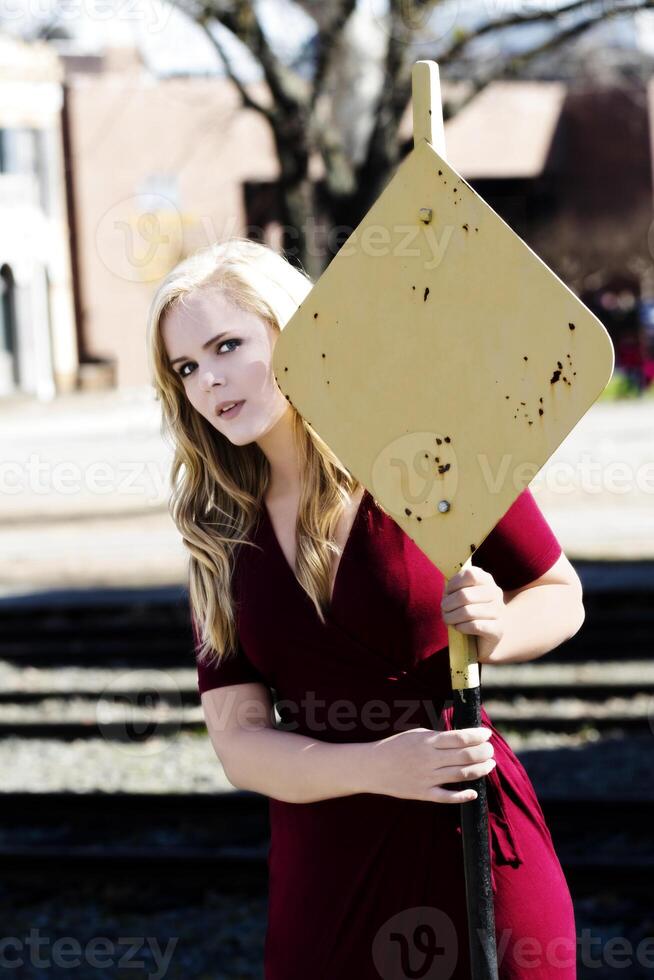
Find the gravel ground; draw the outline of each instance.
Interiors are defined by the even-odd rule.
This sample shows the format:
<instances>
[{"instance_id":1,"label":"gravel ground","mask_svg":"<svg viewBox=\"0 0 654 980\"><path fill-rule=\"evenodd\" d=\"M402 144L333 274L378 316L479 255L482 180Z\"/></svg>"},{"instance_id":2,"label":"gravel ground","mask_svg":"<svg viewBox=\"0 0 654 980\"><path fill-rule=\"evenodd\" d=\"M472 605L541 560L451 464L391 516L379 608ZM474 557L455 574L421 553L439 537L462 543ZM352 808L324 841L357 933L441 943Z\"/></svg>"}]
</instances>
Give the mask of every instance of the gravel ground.
<instances>
[{"instance_id":1,"label":"gravel ground","mask_svg":"<svg viewBox=\"0 0 654 980\"><path fill-rule=\"evenodd\" d=\"M97 738L62 741L55 739L22 739L18 736L0 739L0 783L3 792L136 792L169 793L214 792L231 789L206 733L179 732L173 737L154 737L142 743L128 743ZM652 766L652 739L650 735L608 736L591 729L572 735L545 732L511 733L497 726L527 770L539 797L595 797L618 796L624 799L654 799L654 786L650 778Z\"/></svg>"},{"instance_id":2,"label":"gravel ground","mask_svg":"<svg viewBox=\"0 0 654 980\"><path fill-rule=\"evenodd\" d=\"M24 963L2 974L20 980L48 978L71 980L111 980L138 977L173 980L261 980L267 909L266 896L234 897L208 891L200 895L185 895L155 887L135 891L82 886L69 891L59 891L56 897L16 904L15 896L0 893L0 909L7 936L15 937L19 945L12 947L13 959L22 959ZM616 969L631 980L646 980L654 975L654 968L648 966L645 956L654 941L654 916L645 914L641 903L606 893L601 897L574 902L578 948L578 980L606 980L616 975ZM92 965L93 943L99 936L107 939L101 959L105 966ZM54 942L66 938L70 940L63 959ZM24 944L30 935L42 941L38 949ZM41 955L41 966L36 965L36 954Z\"/></svg>"},{"instance_id":3,"label":"gravel ground","mask_svg":"<svg viewBox=\"0 0 654 980\"><path fill-rule=\"evenodd\" d=\"M139 976L160 980L261 980L267 909L266 895L225 895L215 890L183 888L172 880L169 888L87 884L63 888L45 881L39 895L30 886L21 897L14 886L0 885L0 907L4 937L14 937L11 953L15 966L2 968L7 977L100 980ZM120 742L100 737L76 740L0 738L0 785L3 792L147 792L155 794L232 791L205 730L197 734L180 731L140 743ZM652 736L605 735L590 725L575 734L534 731L521 734L500 723L498 727L526 768L540 797L615 797L625 800L653 797L651 780ZM0 720L70 720L81 717L108 721L125 715L125 707L110 700L118 691L166 690L169 694L196 685L195 669L140 670L19 668L0 662L0 689L7 691L42 691L56 695L33 705L0 704ZM578 980L606 980L619 970L630 980L646 980L654 975L645 955L654 961L654 915L642 900L611 893L610 881L602 895L575 901L579 957ZM617 665L513 665L487 672L496 686L539 676L544 682L559 683L588 679L609 684L618 669L621 680L652 682L654 664L626 663ZM159 704L157 717L201 718L197 706L180 707L172 697L171 705ZM130 696L128 717L132 726L154 713ZM651 697L643 695L628 699L627 705L649 710ZM571 707L562 698L543 704L551 714ZM584 853L595 853L591 837L584 841ZM493 719L492 697L484 701Z\"/></svg>"},{"instance_id":4,"label":"gravel ground","mask_svg":"<svg viewBox=\"0 0 654 980\"><path fill-rule=\"evenodd\" d=\"M535 715L561 719L595 718L600 719L623 716L628 717L654 718L654 696L647 694L635 694L630 697L608 697L601 702L593 703L581 698L567 697L541 699L534 697L517 696L508 702L487 696L483 704L492 720L496 714L506 720L506 725L510 724L510 717L528 718Z\"/></svg>"},{"instance_id":5,"label":"gravel ground","mask_svg":"<svg viewBox=\"0 0 654 980\"><path fill-rule=\"evenodd\" d=\"M19 667L7 661L0 660L0 689L4 692L62 692L68 697L70 692L95 694L114 688L137 690L142 687L166 690L186 688L196 688L197 674L195 668L138 669L133 667L128 670L112 668L60 667Z\"/></svg>"},{"instance_id":6,"label":"gravel ground","mask_svg":"<svg viewBox=\"0 0 654 980\"><path fill-rule=\"evenodd\" d=\"M174 738L154 737L142 743L126 743L98 738L73 740L65 742L54 739L23 739L16 737L0 739L0 782L3 792L131 792L174 793L213 792L233 789L225 776L207 734L178 733Z\"/></svg>"},{"instance_id":7,"label":"gravel ground","mask_svg":"<svg viewBox=\"0 0 654 980\"><path fill-rule=\"evenodd\" d=\"M139 668L119 669L108 667L45 667L19 666L0 659L0 690L5 692L22 691L38 692L87 693L93 694L115 687L134 689L141 687L169 689L196 688L197 674L194 667ZM556 684L565 685L590 683L610 687L618 681L624 683L654 685L654 661L641 660L627 661L585 661L581 663L555 663L542 659L521 664L485 665L483 673L483 687L489 691L517 683L536 687L540 684Z\"/></svg>"},{"instance_id":8,"label":"gravel ground","mask_svg":"<svg viewBox=\"0 0 654 980\"><path fill-rule=\"evenodd\" d=\"M135 976L159 980L261 980L267 903L266 896L234 897L208 891L201 895L181 894L172 887L168 892L158 885L138 890L81 885L72 889L58 890L56 896L16 903L14 894L8 890L0 896L0 909L5 937L14 937L18 942L11 947L11 959L23 963L11 969L3 967L3 976L23 980L41 978L69 980L132 980ZM34 936L31 948L25 941ZM107 941L99 946L101 936Z\"/></svg>"},{"instance_id":9,"label":"gravel ground","mask_svg":"<svg viewBox=\"0 0 654 980\"><path fill-rule=\"evenodd\" d=\"M109 691L102 697L81 696L59 697L45 697L36 704L0 704L0 723L15 723L18 729L21 724L44 722L66 722L107 724L113 722L152 724L163 723L192 724L199 725L205 721L201 705L185 705L163 701L151 704L145 703L134 694L128 694L129 707ZM654 695L636 694L628 698L622 697L608 698L600 703L574 698L539 699L532 697L517 696L509 701L488 697L483 704L493 721L500 720L505 725L510 725L512 718L527 719L531 717L574 720L587 719L635 718L654 722Z\"/></svg>"}]
</instances>

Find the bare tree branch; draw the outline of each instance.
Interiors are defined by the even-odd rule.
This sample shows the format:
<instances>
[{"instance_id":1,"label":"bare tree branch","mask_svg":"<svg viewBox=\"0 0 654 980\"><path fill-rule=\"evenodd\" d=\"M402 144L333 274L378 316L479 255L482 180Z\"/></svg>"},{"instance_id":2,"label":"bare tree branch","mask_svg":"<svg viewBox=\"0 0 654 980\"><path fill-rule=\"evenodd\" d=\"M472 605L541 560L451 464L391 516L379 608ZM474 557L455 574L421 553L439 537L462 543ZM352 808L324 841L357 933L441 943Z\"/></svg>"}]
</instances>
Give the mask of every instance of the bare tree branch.
<instances>
[{"instance_id":1,"label":"bare tree branch","mask_svg":"<svg viewBox=\"0 0 654 980\"><path fill-rule=\"evenodd\" d=\"M356 0L335 0L332 13L327 24L319 30L317 42L317 59L309 103L312 112L317 100L323 92L324 84L331 65L334 53L342 36L344 27L356 6Z\"/></svg>"},{"instance_id":2,"label":"bare tree branch","mask_svg":"<svg viewBox=\"0 0 654 980\"><path fill-rule=\"evenodd\" d=\"M459 56L464 47L477 38L487 34L496 32L506 28L545 22L555 22L567 14L580 10L585 7L597 8L596 0L574 0L567 5L552 9L545 9L536 13L523 15L514 14L501 19L490 21L480 25L470 32L459 31L456 41L444 52L439 55L438 59L439 65L449 63ZM607 4L604 10L584 22L591 25L614 15L646 9L649 5L648 0L629 7L617 5L612 8Z\"/></svg>"},{"instance_id":3,"label":"bare tree branch","mask_svg":"<svg viewBox=\"0 0 654 980\"><path fill-rule=\"evenodd\" d=\"M213 17L234 34L250 51L260 64L274 100L275 107L285 113L302 109L308 103L308 88L307 83L279 60L270 47L257 18L254 5L246 0L233 0L225 5L219 0L205 0L200 4L201 16L206 22Z\"/></svg>"},{"instance_id":4,"label":"bare tree branch","mask_svg":"<svg viewBox=\"0 0 654 980\"><path fill-rule=\"evenodd\" d=\"M399 122L406 108L407 101L403 96L406 86L401 80L411 76L406 55L408 47L405 40L406 30L404 0L389 0L389 13L390 17L389 34L384 64L385 78L375 112L375 117L366 156L359 170L359 180L369 182L372 189L380 180L385 182L390 168L399 160L399 148L397 138Z\"/></svg>"},{"instance_id":5,"label":"bare tree branch","mask_svg":"<svg viewBox=\"0 0 654 980\"><path fill-rule=\"evenodd\" d=\"M637 3L630 5L623 5L619 8L607 9L601 16L589 17L568 28L561 31L556 35L543 43L527 52L512 56L508 63L511 67L512 74L519 67L541 54L559 47L563 43L585 32L599 22L626 13L633 13L647 9L651 9L654 5L654 0L645 0L645 2Z\"/></svg>"},{"instance_id":6,"label":"bare tree branch","mask_svg":"<svg viewBox=\"0 0 654 980\"><path fill-rule=\"evenodd\" d=\"M206 30L245 106L260 112L270 122L280 166L280 187L284 225L297 230L297 256L308 256L306 234L307 219L316 205L315 192L308 174L311 152L320 151L325 167L327 219L335 224L355 225L384 188L402 154L397 131L411 98L412 44L439 0L389 0L388 39L383 59L384 83L374 105L372 126L363 162L356 167L347 155L341 131L330 121L329 100L328 81L336 67L338 53L344 42L344 29L355 8L357 0L294 0L317 23L316 56L313 77L309 82L284 65L271 48L257 17L255 0L169 0L175 5L196 5L192 17ZM458 102L455 111L459 111L493 80L515 76L527 65L544 53L554 50L607 18L654 8L654 0L617 0L597 7L595 0L570 0L563 7L522 14L516 13L483 23L469 31L455 29L449 46L435 55L442 73L448 64L467 65L466 48L476 38L500 33L503 29L543 23L556 25L552 37L519 54L510 56L501 54L470 65L470 88L463 102ZM263 105L248 93L220 43L209 30L212 19L221 24L246 46L262 69L271 97L271 107ZM562 22L577 14L577 22L557 30ZM455 114L445 102L443 106L446 120Z\"/></svg>"},{"instance_id":7,"label":"bare tree branch","mask_svg":"<svg viewBox=\"0 0 654 980\"><path fill-rule=\"evenodd\" d=\"M325 167L325 181L328 192L336 197L349 196L356 191L357 183L355 171L345 151L340 133L333 124L324 124L316 128L315 135L315 143L321 154Z\"/></svg>"},{"instance_id":8,"label":"bare tree branch","mask_svg":"<svg viewBox=\"0 0 654 980\"><path fill-rule=\"evenodd\" d=\"M211 31L208 23L204 18L200 17L196 21L200 27L204 30L208 38L218 53L223 63L228 76L234 84L241 96L243 106L255 110L261 114L272 124L273 120L273 114L272 110L261 104L251 97L241 80L237 76L223 46L216 36Z\"/></svg>"}]
</instances>

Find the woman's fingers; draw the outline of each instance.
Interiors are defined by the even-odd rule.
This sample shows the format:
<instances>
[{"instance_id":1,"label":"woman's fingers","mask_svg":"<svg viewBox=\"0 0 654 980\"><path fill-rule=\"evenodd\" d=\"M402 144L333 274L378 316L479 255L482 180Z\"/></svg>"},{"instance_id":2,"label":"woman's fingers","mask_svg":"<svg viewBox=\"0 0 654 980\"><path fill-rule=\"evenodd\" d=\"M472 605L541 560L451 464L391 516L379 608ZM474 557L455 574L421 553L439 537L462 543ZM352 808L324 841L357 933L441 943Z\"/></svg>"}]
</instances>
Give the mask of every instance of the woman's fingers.
<instances>
[{"instance_id":1,"label":"woman's fingers","mask_svg":"<svg viewBox=\"0 0 654 980\"><path fill-rule=\"evenodd\" d=\"M483 762L494 757L494 747L490 741L482 744L464 747L460 749L440 750L436 760L436 767L443 766L462 765Z\"/></svg>"},{"instance_id":2,"label":"woman's fingers","mask_svg":"<svg viewBox=\"0 0 654 980\"><path fill-rule=\"evenodd\" d=\"M439 784L473 780L485 775L492 771L496 764L496 760L491 758L478 763L466 765L454 765L442 767L437 770Z\"/></svg>"},{"instance_id":3,"label":"woman's fingers","mask_svg":"<svg viewBox=\"0 0 654 980\"><path fill-rule=\"evenodd\" d=\"M458 804L470 802L478 797L476 791L470 789L458 790L448 790L441 787L435 786L428 791L425 797L426 800L441 803Z\"/></svg>"},{"instance_id":4,"label":"woman's fingers","mask_svg":"<svg viewBox=\"0 0 654 980\"><path fill-rule=\"evenodd\" d=\"M461 747L484 743L492 736L492 729L483 726L478 728L449 729L433 733L432 740L437 743L437 748Z\"/></svg>"}]
</instances>

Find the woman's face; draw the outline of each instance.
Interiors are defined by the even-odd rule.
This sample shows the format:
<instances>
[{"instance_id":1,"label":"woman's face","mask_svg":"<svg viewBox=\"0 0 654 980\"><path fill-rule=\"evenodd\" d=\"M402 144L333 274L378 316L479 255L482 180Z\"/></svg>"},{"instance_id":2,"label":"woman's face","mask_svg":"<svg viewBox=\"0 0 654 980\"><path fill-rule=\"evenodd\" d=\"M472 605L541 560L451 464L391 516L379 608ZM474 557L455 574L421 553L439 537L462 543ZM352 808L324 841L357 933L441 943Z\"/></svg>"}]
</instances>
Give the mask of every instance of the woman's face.
<instances>
[{"instance_id":1,"label":"woman's face","mask_svg":"<svg viewBox=\"0 0 654 980\"><path fill-rule=\"evenodd\" d=\"M275 424L290 407L276 381L272 368L272 354L277 335L272 326L253 314L239 310L217 287L203 287L186 296L183 305L178 304L166 313L162 325L162 336L171 367L178 374L190 403L212 426L222 433L235 445L244 445L257 440ZM218 404L243 401L233 416L218 414Z\"/></svg>"}]
</instances>

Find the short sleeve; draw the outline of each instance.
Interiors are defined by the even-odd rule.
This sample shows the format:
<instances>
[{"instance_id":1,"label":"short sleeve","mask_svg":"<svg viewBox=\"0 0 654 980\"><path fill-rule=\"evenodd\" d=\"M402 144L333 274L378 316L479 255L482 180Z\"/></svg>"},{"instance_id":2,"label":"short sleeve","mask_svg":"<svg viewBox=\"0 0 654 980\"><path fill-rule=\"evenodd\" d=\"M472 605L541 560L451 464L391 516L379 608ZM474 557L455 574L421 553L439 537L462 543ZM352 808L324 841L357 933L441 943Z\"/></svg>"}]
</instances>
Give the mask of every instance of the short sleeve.
<instances>
[{"instance_id":1,"label":"short sleeve","mask_svg":"<svg viewBox=\"0 0 654 980\"><path fill-rule=\"evenodd\" d=\"M265 679L247 657L239 640L236 652L230 653L225 661L219 664L200 663L197 657L200 641L199 631L193 616L191 616L191 622L194 640L194 647L196 655L197 682L200 695L207 690L230 685L252 682L267 683Z\"/></svg>"},{"instance_id":2,"label":"short sleeve","mask_svg":"<svg viewBox=\"0 0 654 980\"><path fill-rule=\"evenodd\" d=\"M482 568L490 573L502 590L518 589L538 578L551 568L562 552L562 547L536 502L528 486L521 493L472 556L472 564Z\"/></svg>"}]
</instances>

